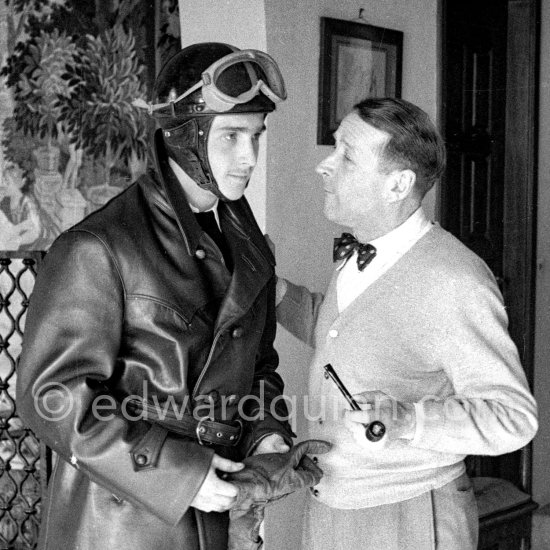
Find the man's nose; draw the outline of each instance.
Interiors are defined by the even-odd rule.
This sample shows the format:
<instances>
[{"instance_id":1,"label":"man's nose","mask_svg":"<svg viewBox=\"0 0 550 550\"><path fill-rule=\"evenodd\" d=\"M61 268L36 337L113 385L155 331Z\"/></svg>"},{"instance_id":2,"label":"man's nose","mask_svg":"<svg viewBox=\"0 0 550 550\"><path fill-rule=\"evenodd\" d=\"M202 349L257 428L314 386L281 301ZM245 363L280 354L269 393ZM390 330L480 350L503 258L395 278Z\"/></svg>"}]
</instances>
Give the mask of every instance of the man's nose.
<instances>
[{"instance_id":1,"label":"man's nose","mask_svg":"<svg viewBox=\"0 0 550 550\"><path fill-rule=\"evenodd\" d=\"M324 177L329 176L332 170L331 156L329 156L319 163L316 168L316 172L320 175Z\"/></svg>"},{"instance_id":2,"label":"man's nose","mask_svg":"<svg viewBox=\"0 0 550 550\"><path fill-rule=\"evenodd\" d=\"M253 167L256 165L258 154L258 144L255 140L252 139L248 140L243 140L239 149L239 159L241 164Z\"/></svg>"}]
</instances>

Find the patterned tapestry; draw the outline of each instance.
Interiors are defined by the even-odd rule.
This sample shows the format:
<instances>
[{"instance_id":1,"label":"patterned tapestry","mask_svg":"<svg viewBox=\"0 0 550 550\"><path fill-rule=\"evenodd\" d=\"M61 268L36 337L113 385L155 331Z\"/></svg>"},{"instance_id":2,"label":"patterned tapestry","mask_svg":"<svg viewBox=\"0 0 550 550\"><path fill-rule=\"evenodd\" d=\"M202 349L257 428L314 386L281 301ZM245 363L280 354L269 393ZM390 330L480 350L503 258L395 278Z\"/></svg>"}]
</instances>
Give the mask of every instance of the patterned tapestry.
<instances>
[{"instance_id":1,"label":"patterned tapestry","mask_svg":"<svg viewBox=\"0 0 550 550\"><path fill-rule=\"evenodd\" d=\"M148 130L143 111L131 106L136 98L148 99L155 76L165 60L180 48L178 1L174 0L159 1L127 0L0 0L0 548L36 548L43 489L47 472L48 454L17 416L15 393L17 359L20 353L26 313L38 263L57 235L118 194L145 169L145 145Z\"/></svg>"},{"instance_id":2,"label":"patterned tapestry","mask_svg":"<svg viewBox=\"0 0 550 550\"><path fill-rule=\"evenodd\" d=\"M0 0L0 251L46 250L58 234L107 202L143 172L146 160L147 121L144 112L131 105L134 99L148 97L156 73L164 61L180 46L178 0L151 1L137 0Z\"/></svg>"}]
</instances>

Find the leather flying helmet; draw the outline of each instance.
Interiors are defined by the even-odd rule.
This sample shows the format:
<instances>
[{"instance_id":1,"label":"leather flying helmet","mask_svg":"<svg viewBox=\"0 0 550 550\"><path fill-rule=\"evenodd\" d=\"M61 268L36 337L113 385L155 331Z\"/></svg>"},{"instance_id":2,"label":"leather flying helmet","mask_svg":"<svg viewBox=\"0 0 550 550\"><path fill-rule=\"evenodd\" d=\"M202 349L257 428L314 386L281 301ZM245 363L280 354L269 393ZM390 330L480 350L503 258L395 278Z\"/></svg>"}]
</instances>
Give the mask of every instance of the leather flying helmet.
<instances>
[{"instance_id":1,"label":"leather flying helmet","mask_svg":"<svg viewBox=\"0 0 550 550\"><path fill-rule=\"evenodd\" d=\"M208 137L214 116L222 114L265 113L273 111L276 103L286 99L286 91L283 78L276 63L268 54L255 50L241 50L231 45L219 43L199 43L185 48L168 60L159 73L155 84L152 104L136 99L135 105L147 109L162 130L163 141L168 154L199 186L212 192L222 200L227 200L220 191L212 174L207 151Z\"/></svg>"}]
</instances>

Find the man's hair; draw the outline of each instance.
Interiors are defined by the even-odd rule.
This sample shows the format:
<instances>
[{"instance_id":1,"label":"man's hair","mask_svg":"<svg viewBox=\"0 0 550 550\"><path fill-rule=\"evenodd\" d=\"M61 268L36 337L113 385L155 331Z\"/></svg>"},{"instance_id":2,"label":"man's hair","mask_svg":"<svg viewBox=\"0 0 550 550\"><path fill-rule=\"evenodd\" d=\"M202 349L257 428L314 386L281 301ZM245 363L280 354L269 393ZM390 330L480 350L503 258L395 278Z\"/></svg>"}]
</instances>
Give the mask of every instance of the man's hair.
<instances>
[{"instance_id":1,"label":"man's hair","mask_svg":"<svg viewBox=\"0 0 550 550\"><path fill-rule=\"evenodd\" d=\"M428 192L444 171L446 158L445 147L442 137L429 117L423 110L406 100L393 98L368 98L355 105L354 110L365 122L379 130L389 134L390 138L381 150L380 155L382 169L389 171L396 169L409 169L416 173L416 182L415 186L421 198Z\"/></svg>"}]
</instances>

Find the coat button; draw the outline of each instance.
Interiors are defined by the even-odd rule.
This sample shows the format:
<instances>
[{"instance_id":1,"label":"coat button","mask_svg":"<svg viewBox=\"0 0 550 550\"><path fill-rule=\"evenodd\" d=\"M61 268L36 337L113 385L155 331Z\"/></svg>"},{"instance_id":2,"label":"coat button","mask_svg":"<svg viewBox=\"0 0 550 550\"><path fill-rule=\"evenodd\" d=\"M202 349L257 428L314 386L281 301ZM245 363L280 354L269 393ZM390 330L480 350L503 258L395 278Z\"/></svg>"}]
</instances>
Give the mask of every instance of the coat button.
<instances>
[{"instance_id":1,"label":"coat button","mask_svg":"<svg viewBox=\"0 0 550 550\"><path fill-rule=\"evenodd\" d=\"M330 329L328 333L331 338L335 338L339 335L338 330L334 329Z\"/></svg>"},{"instance_id":2,"label":"coat button","mask_svg":"<svg viewBox=\"0 0 550 550\"><path fill-rule=\"evenodd\" d=\"M205 258L206 256L206 252L202 249L197 249L195 253L196 258L201 260Z\"/></svg>"},{"instance_id":3,"label":"coat button","mask_svg":"<svg viewBox=\"0 0 550 550\"><path fill-rule=\"evenodd\" d=\"M242 337L244 333L244 329L241 327L238 327L234 328L231 335L232 335L232 338L237 339Z\"/></svg>"},{"instance_id":4,"label":"coat button","mask_svg":"<svg viewBox=\"0 0 550 550\"><path fill-rule=\"evenodd\" d=\"M146 465L148 461L146 456L142 454L139 454L135 456L135 461L137 465L142 466Z\"/></svg>"}]
</instances>

